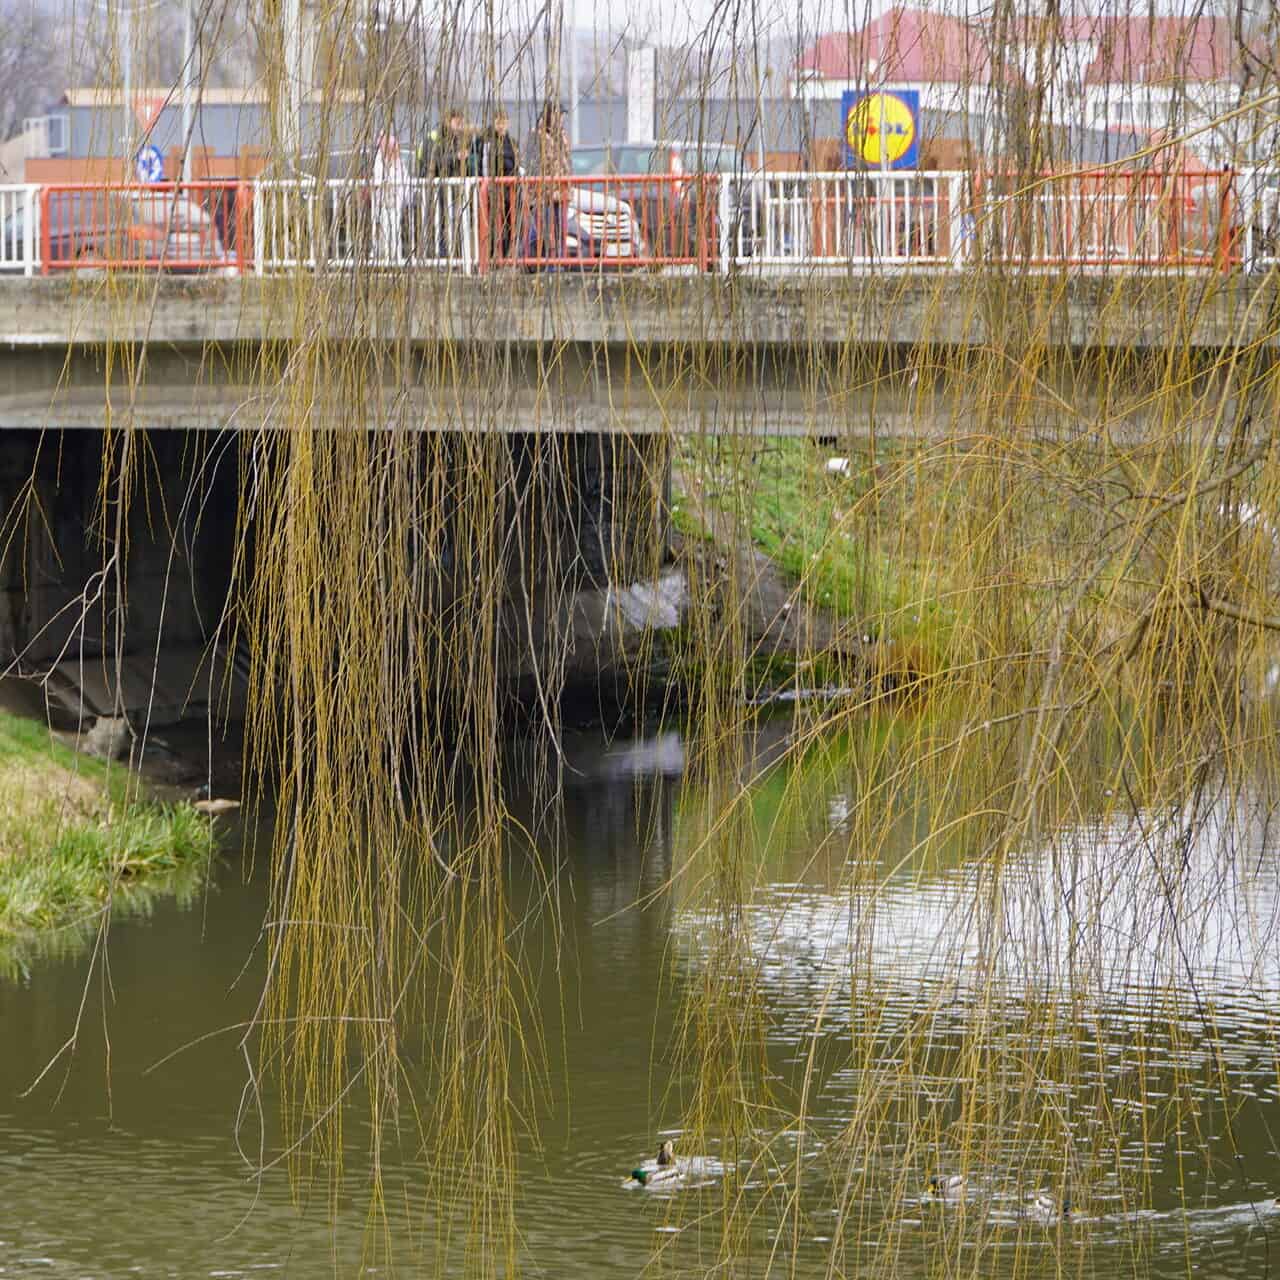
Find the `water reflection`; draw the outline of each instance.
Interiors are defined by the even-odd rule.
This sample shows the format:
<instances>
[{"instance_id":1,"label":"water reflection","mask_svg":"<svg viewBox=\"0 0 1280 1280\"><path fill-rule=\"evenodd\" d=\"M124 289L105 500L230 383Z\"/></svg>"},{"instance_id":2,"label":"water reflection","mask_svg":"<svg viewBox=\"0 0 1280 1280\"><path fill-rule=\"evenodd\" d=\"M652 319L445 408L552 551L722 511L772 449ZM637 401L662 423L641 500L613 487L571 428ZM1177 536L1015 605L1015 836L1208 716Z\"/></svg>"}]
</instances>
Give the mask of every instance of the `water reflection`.
<instances>
[{"instance_id":1,"label":"water reflection","mask_svg":"<svg viewBox=\"0 0 1280 1280\"><path fill-rule=\"evenodd\" d=\"M755 890L734 923L767 1019L767 1071L777 1110L761 1113L756 1146L735 1156L710 1143L727 1168L711 1187L663 1197L621 1192L626 1171L680 1129L688 1085L668 1053L688 982L699 977L718 927L684 875L692 836L706 834L697 745L670 731L624 741L570 734L563 744L564 799L549 812L538 787L511 801L543 864L556 867L557 910L521 910L529 996L544 1017L551 1097L522 1156L519 1216L526 1268L568 1275L639 1274L657 1252L670 1272L696 1274L729 1253L737 1275L944 1275L1239 1276L1265 1273L1266 1248L1280 1248L1280 1213L1275 1212L1280 873L1263 806L1225 809L1169 862L1152 821L1098 820L992 870L956 859L904 859L900 848L861 849L849 779L807 756L762 775L753 793ZM389 1233L368 1231L367 1117L357 1097L345 1125L349 1169L332 1227L323 1194L295 1205L282 1168L255 1179L256 1113L239 1116L246 1079L236 1028L251 1011L262 979L254 949L266 902L261 870L245 880L233 868L195 911L161 906L151 920L122 923L110 936L111 987L90 983L81 1047L29 1097L21 1094L75 1026L86 993L83 957L48 961L25 986L0 986L0 1186L0 1270L14 1276L349 1274L423 1270L435 1220L410 1124L384 1155ZM1069 1189L1080 1210L1062 1229L1027 1220L1028 1197ZM789 723L771 720L741 756L744 776L759 774L785 743ZM960 1206L927 1205L923 1193L930 1172L964 1170L972 1190ZM513 858L514 892L535 904L547 888L525 859ZM721 1208L736 1198L746 1221L730 1246L720 1235ZM924 806L901 820L904 845L918 837ZM417 1103L430 1105L429 1081L411 1072ZM191 1045L156 1072L147 1069L182 1045Z\"/></svg>"},{"instance_id":2,"label":"water reflection","mask_svg":"<svg viewBox=\"0 0 1280 1280\"><path fill-rule=\"evenodd\" d=\"M1035 1195L1082 1197L1064 1237L1087 1249L1089 1274L1131 1274L1134 1256L1153 1274L1234 1274L1242 1259L1218 1256L1225 1238L1259 1261L1280 1236L1276 1191L1277 1013L1280 990L1280 859L1262 796L1225 799L1194 824L1180 813L1091 820L1039 847L997 861L914 857L905 840L862 850L839 772L822 767L811 792L789 785L807 811L770 828L779 846L761 852L762 879L738 917L753 981L763 990L781 1077L809 1082L808 1143L826 1155L806 1181L812 1198L836 1200L835 1218L861 1237L838 1247L846 1262L874 1266L890 1230L909 1274L944 1268L929 1246L940 1215L923 1193L930 1171L966 1169L964 1208L948 1224L978 1251L1009 1247L1011 1271L1038 1274L1025 1249L1046 1240L1030 1206ZM694 971L707 962L725 925L723 909L691 897L674 920L684 964ZM813 832L831 833L848 858L813 857ZM804 867L801 879L777 879L775 868ZM689 857L705 856L696 821ZM896 1204L907 1207L906 1218L888 1222Z\"/></svg>"}]
</instances>

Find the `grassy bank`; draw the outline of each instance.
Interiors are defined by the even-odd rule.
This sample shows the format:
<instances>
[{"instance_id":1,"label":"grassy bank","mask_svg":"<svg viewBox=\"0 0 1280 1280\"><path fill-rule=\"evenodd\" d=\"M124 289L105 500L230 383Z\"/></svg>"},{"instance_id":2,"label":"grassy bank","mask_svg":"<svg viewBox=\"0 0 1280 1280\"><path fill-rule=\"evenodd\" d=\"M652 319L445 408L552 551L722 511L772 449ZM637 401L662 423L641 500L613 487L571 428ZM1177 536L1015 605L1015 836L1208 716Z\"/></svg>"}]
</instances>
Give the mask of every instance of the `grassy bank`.
<instances>
[{"instance_id":1,"label":"grassy bank","mask_svg":"<svg viewBox=\"0 0 1280 1280\"><path fill-rule=\"evenodd\" d=\"M200 882L211 851L209 821L187 804L165 804L139 796L122 766L108 767L57 742L41 724L0 712L0 957L12 956L23 944L48 931L79 931L94 928L107 901L126 910L142 908L164 889L191 888Z\"/></svg>"},{"instance_id":2,"label":"grassy bank","mask_svg":"<svg viewBox=\"0 0 1280 1280\"><path fill-rule=\"evenodd\" d=\"M1024 649L1048 591L1059 586L1085 545L1080 516L1061 484L1050 483L1048 449L1024 448L1014 460L946 442L892 438L851 440L828 446L797 439L722 442L689 440L679 444L675 461L673 521L686 538L707 539L723 548L748 542L768 557L794 589L794 600L832 618L839 650L873 641L882 659L931 672L972 661L976 654Z\"/></svg>"},{"instance_id":3,"label":"grassy bank","mask_svg":"<svg viewBox=\"0 0 1280 1280\"><path fill-rule=\"evenodd\" d=\"M943 643L955 616L946 603L950 586L936 554L948 537L950 512L943 494L931 500L919 488L926 447L903 442L873 442L859 447L823 448L805 440L778 439L750 448L721 448L714 443L692 441L682 444L676 464L675 522L682 532L720 540L728 529L743 531L797 585L808 601L857 626L909 631L917 638ZM839 454L847 464L839 471L828 471L828 460Z\"/></svg>"}]
</instances>

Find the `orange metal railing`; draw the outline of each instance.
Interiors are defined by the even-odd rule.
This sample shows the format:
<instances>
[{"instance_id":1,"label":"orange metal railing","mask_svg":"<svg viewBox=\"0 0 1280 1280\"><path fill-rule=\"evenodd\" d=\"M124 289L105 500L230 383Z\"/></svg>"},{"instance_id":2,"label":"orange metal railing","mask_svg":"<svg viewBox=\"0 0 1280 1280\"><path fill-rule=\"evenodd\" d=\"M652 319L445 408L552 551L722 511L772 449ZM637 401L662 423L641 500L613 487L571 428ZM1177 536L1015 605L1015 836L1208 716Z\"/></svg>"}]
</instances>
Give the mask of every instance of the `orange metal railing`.
<instances>
[{"instance_id":1,"label":"orange metal railing","mask_svg":"<svg viewBox=\"0 0 1280 1280\"><path fill-rule=\"evenodd\" d=\"M1240 259L1240 236L1233 226L1232 172L1216 170L1177 171L1100 169L1032 178L1004 173L984 173L975 184L976 252L980 258L1032 266L1162 268L1214 267L1228 269Z\"/></svg>"},{"instance_id":2,"label":"orange metal railing","mask_svg":"<svg viewBox=\"0 0 1280 1280\"><path fill-rule=\"evenodd\" d=\"M482 180L479 204L477 267L481 272L498 266L516 266L531 269L585 269L693 266L708 270L715 258L718 181L715 175L610 175L598 176L497 178Z\"/></svg>"},{"instance_id":3,"label":"orange metal railing","mask_svg":"<svg viewBox=\"0 0 1280 1280\"><path fill-rule=\"evenodd\" d=\"M40 192L40 251L42 272L89 268L120 269L161 269L177 271L243 270L251 255L247 239L250 186L236 181L205 181L181 183L133 184L90 183L45 185Z\"/></svg>"}]
</instances>

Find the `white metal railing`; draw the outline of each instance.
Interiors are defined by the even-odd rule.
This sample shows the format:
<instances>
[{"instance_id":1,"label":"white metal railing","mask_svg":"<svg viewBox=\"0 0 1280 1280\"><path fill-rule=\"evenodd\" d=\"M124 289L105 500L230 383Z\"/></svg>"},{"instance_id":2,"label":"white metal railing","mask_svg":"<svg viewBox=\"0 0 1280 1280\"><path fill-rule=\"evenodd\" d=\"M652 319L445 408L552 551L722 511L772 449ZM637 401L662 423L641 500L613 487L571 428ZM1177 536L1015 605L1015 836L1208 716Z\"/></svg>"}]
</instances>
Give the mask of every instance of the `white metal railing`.
<instances>
[{"instance_id":1,"label":"white metal railing","mask_svg":"<svg viewBox=\"0 0 1280 1280\"><path fill-rule=\"evenodd\" d=\"M1280 265L1280 170L1250 169L1237 174L1235 181L1235 220L1242 239L1241 258L1246 269L1263 270Z\"/></svg>"},{"instance_id":2,"label":"white metal railing","mask_svg":"<svg viewBox=\"0 0 1280 1280\"><path fill-rule=\"evenodd\" d=\"M720 203L722 268L898 265L939 266L964 260L973 226L965 218L966 174L936 172L843 172L760 175L744 179L724 178Z\"/></svg>"},{"instance_id":3,"label":"white metal railing","mask_svg":"<svg viewBox=\"0 0 1280 1280\"><path fill-rule=\"evenodd\" d=\"M345 180L314 181L309 179L260 181L253 186L253 267L258 274L291 269L401 268L407 266L453 268L470 274L477 262L479 191L478 179L455 178L440 180L407 179L401 182L377 184Z\"/></svg>"},{"instance_id":4,"label":"white metal railing","mask_svg":"<svg viewBox=\"0 0 1280 1280\"><path fill-rule=\"evenodd\" d=\"M1077 269L1268 269L1280 265L1280 171L1150 173L1102 170L1029 181L1007 175L952 172L888 173L802 173L709 177L703 184L665 187L654 200L644 178L612 178L608 193L618 226L643 225L648 248L616 261L583 257L581 265L614 268L689 263L689 239L696 231L700 264L726 272L775 271L961 269L978 262ZM495 251L499 188L478 178L408 179L396 184L304 179L258 181L239 189L253 211L245 243L237 246L258 274L289 270L441 268L472 274L511 264L539 269L527 223L546 200L536 184L507 191L508 249ZM76 260L41 262L41 201L69 188L16 184L0 186L0 272L11 274L74 267Z\"/></svg>"},{"instance_id":5,"label":"white metal railing","mask_svg":"<svg viewBox=\"0 0 1280 1280\"><path fill-rule=\"evenodd\" d=\"M39 230L40 190L39 184L0 184L0 271L7 272L19 271L29 277L40 267L40 234Z\"/></svg>"},{"instance_id":6,"label":"white metal railing","mask_svg":"<svg viewBox=\"0 0 1280 1280\"><path fill-rule=\"evenodd\" d=\"M1272 267L1280 264L1280 180L1273 173L1268 181L1264 180L1257 203L1258 215L1255 232L1257 240L1252 261L1260 266Z\"/></svg>"}]
</instances>

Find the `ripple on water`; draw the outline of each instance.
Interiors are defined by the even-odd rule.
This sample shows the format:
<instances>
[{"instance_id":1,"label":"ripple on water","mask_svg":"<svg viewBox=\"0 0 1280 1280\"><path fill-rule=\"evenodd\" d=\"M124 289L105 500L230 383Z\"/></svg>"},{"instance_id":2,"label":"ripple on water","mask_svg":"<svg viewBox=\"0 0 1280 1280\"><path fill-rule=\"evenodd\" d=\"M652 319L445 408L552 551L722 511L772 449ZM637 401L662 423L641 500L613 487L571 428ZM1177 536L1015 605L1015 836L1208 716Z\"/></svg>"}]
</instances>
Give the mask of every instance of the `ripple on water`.
<instances>
[{"instance_id":1,"label":"ripple on water","mask_svg":"<svg viewBox=\"0 0 1280 1280\"><path fill-rule=\"evenodd\" d=\"M1085 1169L1089 1216L1071 1227L1091 1247L1126 1252L1145 1231L1154 1255L1203 1250L1199 1274L1234 1274L1209 1264L1215 1232L1237 1237L1244 1227L1275 1233L1277 1223L1256 1207L1233 1207L1235 1149L1261 1169L1275 1160L1262 1125L1248 1121L1276 1096L1277 1016L1280 988L1280 858L1264 841L1218 843L1221 829L1210 824L1181 862L1177 911L1170 911L1165 874L1135 828L1083 828L1051 851L1012 859L998 891L967 866L920 878L905 873L833 893L800 882L762 887L741 915L743 948L766 995L771 1043L781 1064L804 1071L819 1040L830 1050L818 1072L812 1122L815 1133L832 1142L878 1097L874 1140L883 1154L897 1147L903 1158L847 1164L811 1180L810 1198L836 1195L841 1176L858 1190L845 1207L900 1204L902 1185L979 1151L986 1166L973 1172L992 1224L1022 1227L1024 1196L1038 1189L1054 1193ZM950 1150L945 1136L976 1081L965 1076L977 1038L985 1044L983 1089L1006 1102L992 1105L988 1122L969 1109L964 1144ZM720 921L690 907L674 923L684 965L696 970ZM1168 1209L1193 1183L1210 1201L1203 1210ZM1052 1117L1056 1137L1047 1143L1026 1123ZM923 1115L941 1136L936 1140L915 1130ZM1225 1113L1238 1106L1255 1109L1232 1122ZM997 916L980 909L985 900L998 902Z\"/></svg>"}]
</instances>

